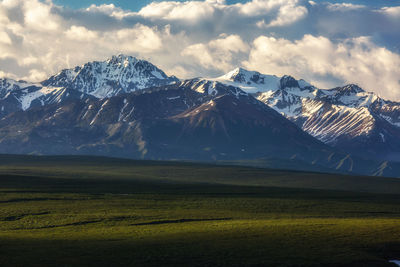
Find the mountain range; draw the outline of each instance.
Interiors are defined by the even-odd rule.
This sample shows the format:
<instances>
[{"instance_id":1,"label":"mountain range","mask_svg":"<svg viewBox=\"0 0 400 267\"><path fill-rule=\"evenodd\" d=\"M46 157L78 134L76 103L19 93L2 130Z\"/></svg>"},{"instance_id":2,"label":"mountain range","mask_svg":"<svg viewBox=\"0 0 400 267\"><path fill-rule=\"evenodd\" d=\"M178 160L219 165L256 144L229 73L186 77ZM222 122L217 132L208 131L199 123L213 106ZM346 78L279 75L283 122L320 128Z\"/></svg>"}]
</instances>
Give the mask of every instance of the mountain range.
<instances>
[{"instance_id":1,"label":"mountain range","mask_svg":"<svg viewBox=\"0 0 400 267\"><path fill-rule=\"evenodd\" d=\"M252 94L257 99L266 104L296 124L306 132L323 142L333 147L361 156L381 160L400 161L400 103L385 100L371 92L367 92L355 84L351 84L331 89L319 89L302 80L297 80L289 76L277 77L258 73L238 68L224 76L217 78L216 80L236 86Z\"/></svg>"},{"instance_id":2,"label":"mountain range","mask_svg":"<svg viewBox=\"0 0 400 267\"><path fill-rule=\"evenodd\" d=\"M278 77L238 68L218 78L198 78L183 80L168 75L148 61L140 60L130 56L119 55L102 62L90 62L72 69L67 69L39 83L0 79L0 153L27 154L87 154L134 158L154 159L214 161L245 164L265 167L268 161L274 163L272 167L286 167L294 169L374 175L400 176L400 103L385 100L352 84L331 89L320 89L303 80L297 80L290 76Z\"/></svg>"}]
</instances>

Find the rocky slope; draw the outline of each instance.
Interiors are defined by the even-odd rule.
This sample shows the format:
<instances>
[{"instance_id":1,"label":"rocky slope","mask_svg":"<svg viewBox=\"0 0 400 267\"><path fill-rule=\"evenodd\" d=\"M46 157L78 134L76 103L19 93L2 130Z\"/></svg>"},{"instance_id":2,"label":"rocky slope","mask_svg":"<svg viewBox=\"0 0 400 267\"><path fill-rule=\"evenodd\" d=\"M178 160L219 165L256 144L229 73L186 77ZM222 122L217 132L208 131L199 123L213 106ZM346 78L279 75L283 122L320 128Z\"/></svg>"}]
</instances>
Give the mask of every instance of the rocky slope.
<instances>
[{"instance_id":1,"label":"rocky slope","mask_svg":"<svg viewBox=\"0 0 400 267\"><path fill-rule=\"evenodd\" d=\"M190 80L176 84L117 96L105 99L72 99L62 103L13 113L0 121L0 153L28 153L33 152L46 154L71 153L90 153L136 157L163 158L201 159L205 160L268 157L274 156L288 158L297 154L302 158L309 160L316 156L327 147L304 132L272 109L237 88L217 83L206 84L199 88L196 80Z\"/></svg>"},{"instance_id":2,"label":"rocky slope","mask_svg":"<svg viewBox=\"0 0 400 267\"><path fill-rule=\"evenodd\" d=\"M317 88L302 80L297 80L289 76L284 76L280 78L241 69L237 69L225 75L214 80L237 86L252 93L257 99L265 103L295 123L305 131L328 145L359 155L385 160L400 160L400 103L387 101L370 92L366 92L361 88L353 84L326 90Z\"/></svg>"}]
</instances>

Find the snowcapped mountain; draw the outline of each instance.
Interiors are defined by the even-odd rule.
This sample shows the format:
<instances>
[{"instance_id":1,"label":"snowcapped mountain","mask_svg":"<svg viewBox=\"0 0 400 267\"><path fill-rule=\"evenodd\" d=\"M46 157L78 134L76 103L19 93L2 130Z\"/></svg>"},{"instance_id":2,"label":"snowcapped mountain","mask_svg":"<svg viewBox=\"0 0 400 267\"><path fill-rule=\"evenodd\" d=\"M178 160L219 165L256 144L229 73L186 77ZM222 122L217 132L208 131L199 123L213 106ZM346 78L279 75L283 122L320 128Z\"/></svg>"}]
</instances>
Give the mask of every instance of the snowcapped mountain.
<instances>
[{"instance_id":1,"label":"snowcapped mountain","mask_svg":"<svg viewBox=\"0 0 400 267\"><path fill-rule=\"evenodd\" d=\"M26 110L32 107L41 106L57 103L70 99L104 98L135 91L150 87L154 87L174 83L180 81L174 76L169 77L161 70L149 62L143 60L139 60L134 57L122 55L119 55L102 62L90 62L72 69L66 69L44 81L40 83L31 83L23 81L17 81L10 79L0 79L0 118L18 110Z\"/></svg>"},{"instance_id":2,"label":"snowcapped mountain","mask_svg":"<svg viewBox=\"0 0 400 267\"><path fill-rule=\"evenodd\" d=\"M361 160L346 153L338 152L309 135L277 112L241 89L215 81L200 79L191 79L168 85L140 90L134 92L101 99L93 97L83 98L71 98L65 101L13 112L0 120L0 153L75 154L89 154L151 159L229 160L256 160L275 158L285 166L297 169L383 175L395 175L400 167L389 163Z\"/></svg>"},{"instance_id":3,"label":"snowcapped mountain","mask_svg":"<svg viewBox=\"0 0 400 267\"><path fill-rule=\"evenodd\" d=\"M218 82L194 79L160 87L151 88L107 98L76 99L42 107L35 107L25 111L14 112L0 121L0 153L81 154L96 154L142 158L215 160L250 159L264 157L271 157L289 159L295 155L299 159L311 161L317 158L326 158L328 147L303 131L272 109L236 87L228 86Z\"/></svg>"},{"instance_id":4,"label":"snowcapped mountain","mask_svg":"<svg viewBox=\"0 0 400 267\"><path fill-rule=\"evenodd\" d=\"M400 104L385 100L354 85L349 85L326 90L319 89L303 80L297 80L290 76L278 77L238 68L223 76L213 79L198 78L179 81L175 76L169 76L149 62L120 54L102 62L90 62L74 68L64 70L41 83L33 83L0 78L0 153L79 154L92 154L154 159L244 160L248 161L273 158L286 163L282 166L294 165L303 170L329 170L377 175L396 175L400 170L400 165L386 160L400 161Z\"/></svg>"},{"instance_id":5,"label":"snowcapped mountain","mask_svg":"<svg viewBox=\"0 0 400 267\"><path fill-rule=\"evenodd\" d=\"M221 77L214 79L227 84L237 86L252 93L256 98L274 109L295 123L305 131L327 144L344 150L362 155L381 159L400 160L400 103L386 101L373 93L365 91L357 85L352 84L331 89L319 89L302 80L297 80L290 76L277 77L239 69L235 70ZM260 77L266 77L274 82L255 83Z\"/></svg>"},{"instance_id":6,"label":"snowcapped mountain","mask_svg":"<svg viewBox=\"0 0 400 267\"><path fill-rule=\"evenodd\" d=\"M149 62L144 60L140 60L134 57L123 55L113 56L113 57L105 61L101 62L96 61L87 63L81 66L78 66L72 69L66 69L42 82L43 86L54 87L63 87L76 90L99 98L111 97L121 93L127 93L146 88L170 84L179 81L175 76L169 77L161 70Z\"/></svg>"},{"instance_id":7,"label":"snowcapped mountain","mask_svg":"<svg viewBox=\"0 0 400 267\"><path fill-rule=\"evenodd\" d=\"M272 75L263 75L258 72L254 71L248 71L242 68L236 68L230 72L220 77L211 80L219 81L220 82L234 86L239 86L244 91L248 93L253 93L262 92L266 88L270 88L270 90L275 90L279 88L280 78L276 76Z\"/></svg>"},{"instance_id":8,"label":"snowcapped mountain","mask_svg":"<svg viewBox=\"0 0 400 267\"><path fill-rule=\"evenodd\" d=\"M262 74L256 71L249 71L242 68L237 68L220 77L215 78L209 80L214 80L227 84L240 87L244 91L250 93L255 93L273 91L277 90L282 87L298 87L300 88L311 87L311 85L303 80L298 81L289 76L277 77L279 76Z\"/></svg>"},{"instance_id":9,"label":"snowcapped mountain","mask_svg":"<svg viewBox=\"0 0 400 267\"><path fill-rule=\"evenodd\" d=\"M67 99L80 98L80 99L90 97L90 96L80 92L61 87L46 87L40 84L21 81L17 81L10 79L0 79L0 118L18 110L26 110L32 107L38 106L42 106L50 104L59 103Z\"/></svg>"},{"instance_id":10,"label":"snowcapped mountain","mask_svg":"<svg viewBox=\"0 0 400 267\"><path fill-rule=\"evenodd\" d=\"M3 78L1 79L0 80L0 97L2 98L12 91L17 90L23 89L29 87L35 86L34 84L23 81L18 81L11 79ZM37 86L39 86L40 85L36 85Z\"/></svg>"}]
</instances>

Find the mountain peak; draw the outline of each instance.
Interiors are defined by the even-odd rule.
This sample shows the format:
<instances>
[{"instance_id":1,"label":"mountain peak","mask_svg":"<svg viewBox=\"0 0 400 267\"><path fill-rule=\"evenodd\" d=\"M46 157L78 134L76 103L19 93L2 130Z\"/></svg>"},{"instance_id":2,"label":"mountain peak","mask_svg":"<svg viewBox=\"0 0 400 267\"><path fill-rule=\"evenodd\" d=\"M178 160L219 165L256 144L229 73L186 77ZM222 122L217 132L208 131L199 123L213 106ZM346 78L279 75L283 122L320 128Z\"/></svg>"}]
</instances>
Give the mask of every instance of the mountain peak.
<instances>
[{"instance_id":1,"label":"mountain peak","mask_svg":"<svg viewBox=\"0 0 400 267\"><path fill-rule=\"evenodd\" d=\"M268 90L277 90L279 85L279 77L272 75L266 75L256 71L250 71L240 67L239 67L216 79L218 81L240 87L240 88L249 93L262 92Z\"/></svg>"},{"instance_id":2,"label":"mountain peak","mask_svg":"<svg viewBox=\"0 0 400 267\"><path fill-rule=\"evenodd\" d=\"M337 88L337 91L343 93L350 94L354 94L366 92L362 88L355 84L349 84L342 87Z\"/></svg>"},{"instance_id":3,"label":"mountain peak","mask_svg":"<svg viewBox=\"0 0 400 267\"><path fill-rule=\"evenodd\" d=\"M139 60L135 57L123 54L117 54L119 55L114 55L106 61L109 64L124 64L124 67L128 67L126 66L129 65L129 64L138 62Z\"/></svg>"},{"instance_id":4,"label":"mountain peak","mask_svg":"<svg viewBox=\"0 0 400 267\"><path fill-rule=\"evenodd\" d=\"M258 78L256 78L260 76L260 73L255 71L250 71L240 67L238 67L233 70L222 76L221 78L235 82L242 83L247 83L252 82L250 81L256 82Z\"/></svg>"},{"instance_id":5,"label":"mountain peak","mask_svg":"<svg viewBox=\"0 0 400 267\"><path fill-rule=\"evenodd\" d=\"M97 61L89 62L81 66L64 70L41 83L46 86L61 87L67 87L99 98L110 97L122 93L128 93L134 91L151 87L155 87L177 82L177 78L173 76L169 77L160 69L151 63L145 60L140 60L132 56L121 54L112 56L112 57L105 61Z\"/></svg>"},{"instance_id":6,"label":"mountain peak","mask_svg":"<svg viewBox=\"0 0 400 267\"><path fill-rule=\"evenodd\" d=\"M300 88L300 86L297 80L291 76L287 75L284 75L280 80L280 89L291 88Z\"/></svg>"}]
</instances>

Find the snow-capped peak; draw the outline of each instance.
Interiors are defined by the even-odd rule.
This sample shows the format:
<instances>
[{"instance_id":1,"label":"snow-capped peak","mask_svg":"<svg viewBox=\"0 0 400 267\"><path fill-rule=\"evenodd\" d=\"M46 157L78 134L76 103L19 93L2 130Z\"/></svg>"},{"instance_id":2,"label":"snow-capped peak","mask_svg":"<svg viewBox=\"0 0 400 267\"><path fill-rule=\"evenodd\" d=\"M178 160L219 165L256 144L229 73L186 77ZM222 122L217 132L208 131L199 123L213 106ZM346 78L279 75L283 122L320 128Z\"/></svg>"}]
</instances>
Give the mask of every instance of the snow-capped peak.
<instances>
[{"instance_id":1,"label":"snow-capped peak","mask_svg":"<svg viewBox=\"0 0 400 267\"><path fill-rule=\"evenodd\" d=\"M249 85L253 84L257 84L260 85L268 83L269 80L274 80L279 79L277 76L273 75L265 75L260 73L256 71L251 71L239 67L216 79L225 80L229 80L233 82L236 82Z\"/></svg>"},{"instance_id":2,"label":"snow-capped peak","mask_svg":"<svg viewBox=\"0 0 400 267\"><path fill-rule=\"evenodd\" d=\"M298 81L291 76L287 75L284 75L280 80L280 89L291 88L300 88Z\"/></svg>"},{"instance_id":3,"label":"snow-capped peak","mask_svg":"<svg viewBox=\"0 0 400 267\"><path fill-rule=\"evenodd\" d=\"M3 90L11 90L25 88L31 86L37 86L38 84L31 83L21 80L17 81L12 79L6 78L0 78L0 89Z\"/></svg>"},{"instance_id":4,"label":"snow-capped peak","mask_svg":"<svg viewBox=\"0 0 400 267\"><path fill-rule=\"evenodd\" d=\"M279 82L280 78L274 75L265 75L260 73L256 71L251 71L241 68L235 68L235 69L222 76L212 79L226 84L235 86L239 87L246 92L250 93L263 92L271 90L275 90L279 89Z\"/></svg>"},{"instance_id":5,"label":"snow-capped peak","mask_svg":"<svg viewBox=\"0 0 400 267\"><path fill-rule=\"evenodd\" d=\"M134 57L121 54L101 62L97 61L90 62L78 67L64 70L41 83L46 86L63 87L68 87L99 98L110 97L122 93L126 93L150 87L165 85L179 81L175 76L169 77L160 69L148 61L138 59Z\"/></svg>"},{"instance_id":6,"label":"snow-capped peak","mask_svg":"<svg viewBox=\"0 0 400 267\"><path fill-rule=\"evenodd\" d=\"M257 81L259 80L255 78L258 77L259 77L260 73L255 71L249 71L238 67L224 75L219 78L230 80L235 82L244 83L251 83L251 82L255 83L260 82L262 83L262 81Z\"/></svg>"},{"instance_id":7,"label":"snow-capped peak","mask_svg":"<svg viewBox=\"0 0 400 267\"><path fill-rule=\"evenodd\" d=\"M367 92L365 91L357 85L353 84L349 84L342 87L339 87L327 90L319 90L326 95L321 94L321 99L325 99L324 100L334 104L338 104L345 105L351 107L369 107L373 103L378 100L379 101L384 101L375 94L371 92Z\"/></svg>"},{"instance_id":8,"label":"snow-capped peak","mask_svg":"<svg viewBox=\"0 0 400 267\"><path fill-rule=\"evenodd\" d=\"M42 86L39 84L31 83L24 81L21 80L17 81L12 79L4 78L0 78L0 99L2 99L6 97L12 92L18 91L27 88L32 87L39 88Z\"/></svg>"},{"instance_id":9,"label":"snow-capped peak","mask_svg":"<svg viewBox=\"0 0 400 267\"><path fill-rule=\"evenodd\" d=\"M332 89L330 90L335 90L339 93L347 95L357 94L360 93L364 93L365 91L357 85L355 84L347 84L349 85L345 85L345 86Z\"/></svg>"},{"instance_id":10,"label":"snow-capped peak","mask_svg":"<svg viewBox=\"0 0 400 267\"><path fill-rule=\"evenodd\" d=\"M113 64L122 65L125 67L130 66L128 65L136 62L139 61L136 57L126 55L122 54L118 54L120 55L114 55L110 58L105 61L109 64Z\"/></svg>"}]
</instances>

